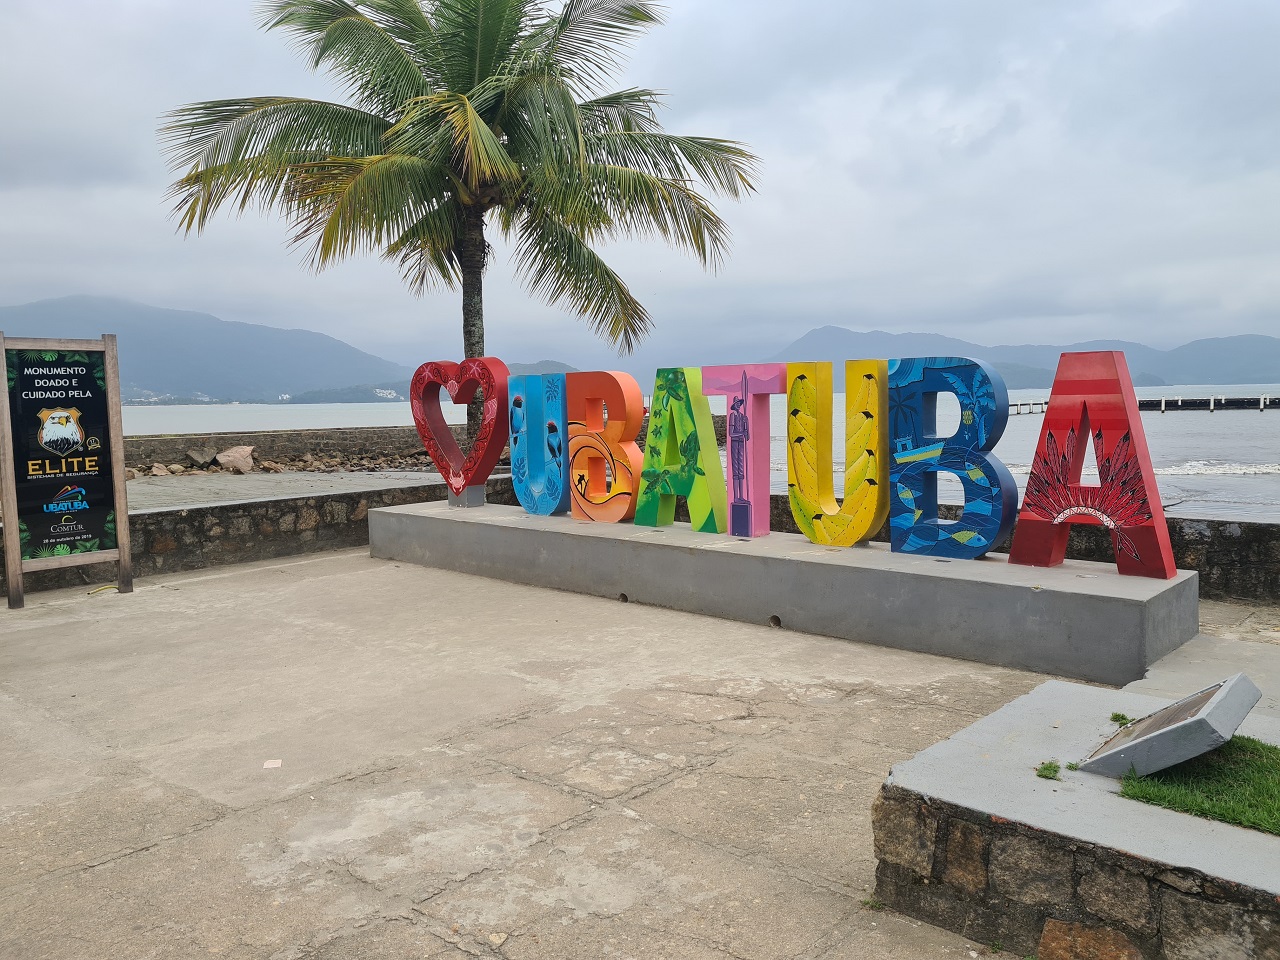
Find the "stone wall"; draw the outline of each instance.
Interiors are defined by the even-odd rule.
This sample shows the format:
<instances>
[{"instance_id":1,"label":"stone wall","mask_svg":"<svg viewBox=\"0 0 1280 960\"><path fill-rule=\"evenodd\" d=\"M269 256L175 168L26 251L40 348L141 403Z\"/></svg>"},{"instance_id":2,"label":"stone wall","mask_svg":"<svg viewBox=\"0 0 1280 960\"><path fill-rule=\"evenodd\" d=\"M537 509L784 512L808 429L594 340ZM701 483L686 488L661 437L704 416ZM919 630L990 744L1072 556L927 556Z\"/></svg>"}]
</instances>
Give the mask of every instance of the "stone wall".
<instances>
[{"instance_id":1,"label":"stone wall","mask_svg":"<svg viewBox=\"0 0 1280 960\"><path fill-rule=\"evenodd\" d=\"M352 457L387 456L413 453L423 448L415 427L409 426L296 430L292 431L262 431L207 434L135 436L125 438L125 462L131 466L183 462L188 450L211 447L220 450L239 445L254 446L257 459L271 460L301 457L309 453L317 457L342 455Z\"/></svg>"},{"instance_id":2,"label":"stone wall","mask_svg":"<svg viewBox=\"0 0 1280 960\"><path fill-rule=\"evenodd\" d=\"M368 544L368 512L371 508L445 499L448 491L442 480L424 475L423 485L330 495L226 504L207 507L149 510L129 514L134 578L364 545ZM27 592L115 581L115 563L109 562L28 574L24 577ZM508 476L489 480L486 498L492 503L517 504ZM4 591L4 580L0 576L0 596Z\"/></svg>"},{"instance_id":3,"label":"stone wall","mask_svg":"<svg viewBox=\"0 0 1280 960\"><path fill-rule=\"evenodd\" d=\"M875 850L878 859L876 897L892 909L1020 957L1033 955L1040 960L1178 960L1220 958L1275 960L1280 957L1280 904L1272 894L1146 860L942 802L885 784L873 807Z\"/></svg>"},{"instance_id":4,"label":"stone wall","mask_svg":"<svg viewBox=\"0 0 1280 960\"><path fill-rule=\"evenodd\" d=\"M1214 600L1240 600L1280 606L1280 524L1170 517L1168 521L1171 543L1177 568L1198 571L1201 598ZM1076 524L1070 531L1067 552L1067 558L1114 564L1114 553L1109 532L1104 527ZM771 499L771 530L798 533L787 495L774 494ZM942 504L939 512L944 519L956 519L961 511L957 506ZM889 542L888 524L873 539L878 542ZM995 546L995 552L1008 553L1010 539ZM688 522L687 512L679 518Z\"/></svg>"},{"instance_id":5,"label":"stone wall","mask_svg":"<svg viewBox=\"0 0 1280 960\"><path fill-rule=\"evenodd\" d=\"M1280 605L1280 524L1170 517L1167 521L1176 564L1179 568L1198 570L1200 577L1200 593L1204 599L1238 599ZM1102 527L1075 526L1071 531L1067 555L1079 559L1114 562L1114 554L1109 533Z\"/></svg>"}]
</instances>

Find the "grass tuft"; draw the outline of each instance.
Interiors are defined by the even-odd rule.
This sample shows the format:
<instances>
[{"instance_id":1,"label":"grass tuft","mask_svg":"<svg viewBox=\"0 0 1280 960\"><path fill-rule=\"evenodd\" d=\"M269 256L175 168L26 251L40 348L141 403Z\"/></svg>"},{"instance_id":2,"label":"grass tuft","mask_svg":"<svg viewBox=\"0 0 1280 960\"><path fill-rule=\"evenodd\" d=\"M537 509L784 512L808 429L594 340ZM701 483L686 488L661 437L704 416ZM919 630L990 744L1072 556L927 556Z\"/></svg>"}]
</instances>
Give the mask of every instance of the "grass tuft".
<instances>
[{"instance_id":1,"label":"grass tuft","mask_svg":"<svg viewBox=\"0 0 1280 960\"><path fill-rule=\"evenodd\" d=\"M1066 768L1070 771L1078 771L1080 767L1080 763L1075 761L1066 763Z\"/></svg>"},{"instance_id":2,"label":"grass tuft","mask_svg":"<svg viewBox=\"0 0 1280 960\"><path fill-rule=\"evenodd\" d=\"M1037 776L1045 779L1056 780L1060 779L1060 765L1055 761L1043 761L1035 770Z\"/></svg>"},{"instance_id":3,"label":"grass tuft","mask_svg":"<svg viewBox=\"0 0 1280 960\"><path fill-rule=\"evenodd\" d=\"M1154 774L1139 777L1131 772L1123 778L1121 796L1205 818L1280 835L1280 748L1249 737L1235 736L1220 748Z\"/></svg>"},{"instance_id":4,"label":"grass tuft","mask_svg":"<svg viewBox=\"0 0 1280 960\"><path fill-rule=\"evenodd\" d=\"M1135 721L1122 712L1113 712L1110 717L1110 720L1120 726L1125 726Z\"/></svg>"},{"instance_id":5,"label":"grass tuft","mask_svg":"<svg viewBox=\"0 0 1280 960\"><path fill-rule=\"evenodd\" d=\"M880 911L884 910L886 905L875 896L862 900L862 906L873 911Z\"/></svg>"}]
</instances>

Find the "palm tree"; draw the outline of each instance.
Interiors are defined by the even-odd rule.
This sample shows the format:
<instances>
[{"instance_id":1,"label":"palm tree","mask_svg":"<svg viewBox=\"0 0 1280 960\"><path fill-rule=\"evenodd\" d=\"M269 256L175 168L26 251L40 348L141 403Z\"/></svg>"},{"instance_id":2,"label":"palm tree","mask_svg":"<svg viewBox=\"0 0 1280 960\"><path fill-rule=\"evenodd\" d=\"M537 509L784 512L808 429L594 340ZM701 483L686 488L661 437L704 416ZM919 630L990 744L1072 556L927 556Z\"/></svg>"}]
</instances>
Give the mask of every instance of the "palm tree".
<instances>
[{"instance_id":1,"label":"palm tree","mask_svg":"<svg viewBox=\"0 0 1280 960\"><path fill-rule=\"evenodd\" d=\"M757 158L736 141L668 134L657 120L658 93L634 88L608 93L605 85L633 38L661 21L658 5L646 0L566 0L554 10L540 0L269 0L262 7L261 26L288 31L315 68L325 67L347 86L349 105L285 96L195 102L169 113L160 133L173 169L187 172L170 187L181 229L200 232L223 205L281 209L293 224L292 242L309 247L309 264L317 270L352 254L374 251L397 263L412 291L461 285L465 357L484 355L482 282L491 249L485 235L486 220L512 242L516 268L531 293L580 315L596 333L623 352L630 352L653 326L649 313L592 246L624 235L658 236L715 270L726 251L728 228L699 189L736 199L752 191ZM473 436L478 423L479 405L468 412Z\"/></svg>"}]
</instances>

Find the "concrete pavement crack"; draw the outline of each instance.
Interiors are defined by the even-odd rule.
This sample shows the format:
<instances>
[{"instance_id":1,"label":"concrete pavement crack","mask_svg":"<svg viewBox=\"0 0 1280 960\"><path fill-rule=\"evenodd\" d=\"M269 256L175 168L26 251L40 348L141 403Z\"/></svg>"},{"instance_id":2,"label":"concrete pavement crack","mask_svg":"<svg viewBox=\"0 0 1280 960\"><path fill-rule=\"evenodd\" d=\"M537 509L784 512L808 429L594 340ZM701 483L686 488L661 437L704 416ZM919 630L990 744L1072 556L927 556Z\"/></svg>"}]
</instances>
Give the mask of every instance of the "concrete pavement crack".
<instances>
[{"instance_id":1,"label":"concrete pavement crack","mask_svg":"<svg viewBox=\"0 0 1280 960\"><path fill-rule=\"evenodd\" d=\"M17 888L73 875L106 866L198 834L227 821L297 800L303 796L317 793L340 783L357 781L380 773L393 772L403 767L404 762L391 765L375 767L356 772L339 775L282 796L239 807L219 804L215 801L205 801L222 807L218 815L148 843L115 851L104 856L56 868L11 884L0 885L0 895Z\"/></svg>"},{"instance_id":2,"label":"concrete pavement crack","mask_svg":"<svg viewBox=\"0 0 1280 960\"><path fill-rule=\"evenodd\" d=\"M685 833L668 825L655 822L638 813L639 817L655 829L707 850L727 855L746 864L769 869L800 883L856 901L860 893L840 882L808 871L797 870L760 853L743 849L727 842L713 843L705 839Z\"/></svg>"}]
</instances>

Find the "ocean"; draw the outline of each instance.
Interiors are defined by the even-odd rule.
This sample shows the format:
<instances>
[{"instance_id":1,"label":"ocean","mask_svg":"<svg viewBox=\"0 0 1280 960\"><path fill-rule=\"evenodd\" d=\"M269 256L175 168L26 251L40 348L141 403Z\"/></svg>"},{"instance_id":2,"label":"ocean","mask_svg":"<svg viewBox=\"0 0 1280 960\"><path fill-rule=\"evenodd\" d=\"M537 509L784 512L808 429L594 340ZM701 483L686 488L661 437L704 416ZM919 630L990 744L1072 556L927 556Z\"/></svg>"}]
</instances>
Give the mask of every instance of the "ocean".
<instances>
[{"instance_id":1,"label":"ocean","mask_svg":"<svg viewBox=\"0 0 1280 960\"><path fill-rule=\"evenodd\" d=\"M1143 422L1165 509L1172 515L1280 522L1280 410L1230 411L1145 412ZM408 403L373 403L369 404L262 405L240 404L185 406L127 406L122 410L126 435L284 430L339 427L412 425ZM1044 418L1040 414L1010 416L1004 435L995 449L1022 487L1026 479ZM1136 389L1142 398L1280 395L1280 383L1236 385L1183 385ZM771 486L775 492L786 492L785 429L786 405L780 395L771 402L771 432L775 457L771 465ZM844 396L834 397L833 452L838 459L843 453ZM951 397L939 396L939 433L958 421L958 409ZM944 501L959 502L959 482L943 476L939 495ZM1047 399L1048 390L1009 391L1011 402ZM456 424L465 421L465 408L445 406L446 419ZM711 398L713 411L724 413L724 398ZM842 491L842 480L836 479L837 495ZM837 459L837 472L844 465Z\"/></svg>"}]
</instances>

